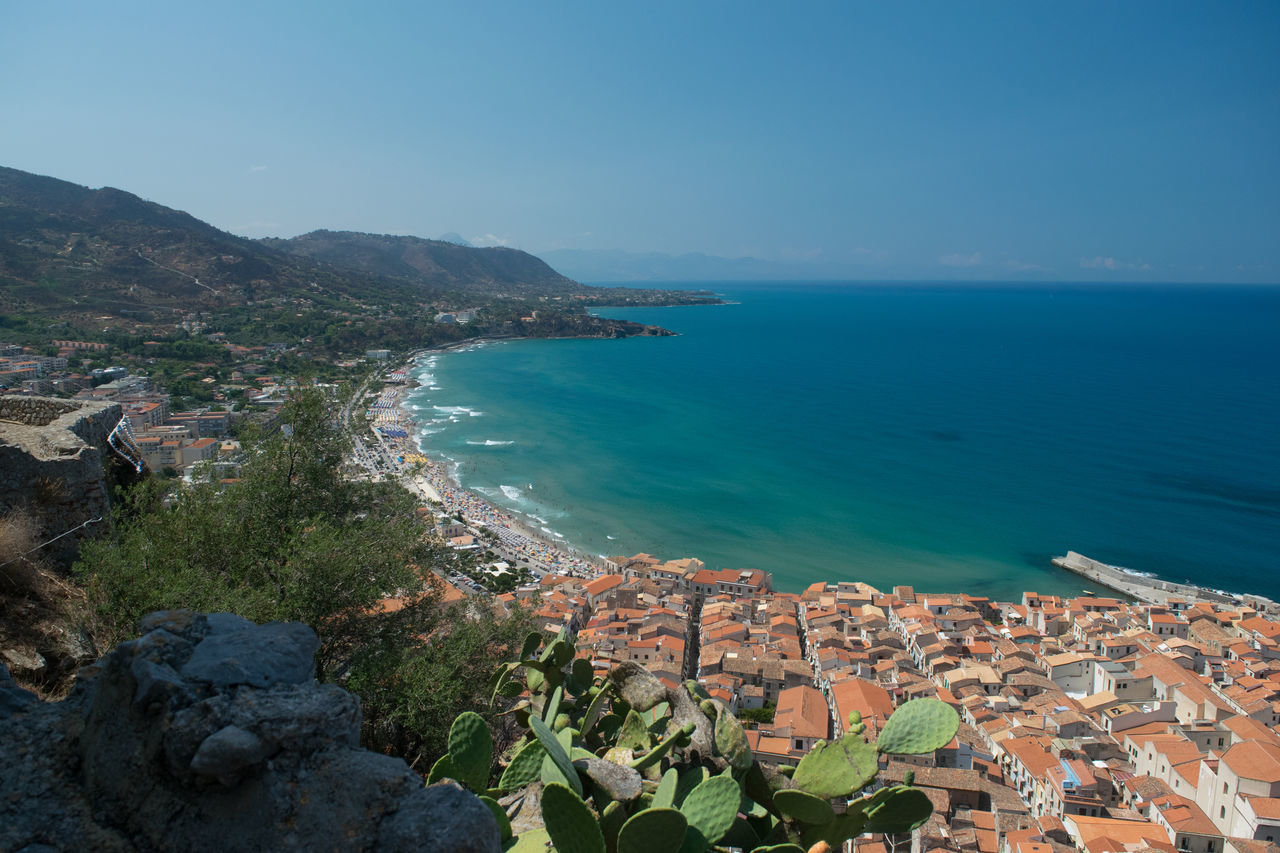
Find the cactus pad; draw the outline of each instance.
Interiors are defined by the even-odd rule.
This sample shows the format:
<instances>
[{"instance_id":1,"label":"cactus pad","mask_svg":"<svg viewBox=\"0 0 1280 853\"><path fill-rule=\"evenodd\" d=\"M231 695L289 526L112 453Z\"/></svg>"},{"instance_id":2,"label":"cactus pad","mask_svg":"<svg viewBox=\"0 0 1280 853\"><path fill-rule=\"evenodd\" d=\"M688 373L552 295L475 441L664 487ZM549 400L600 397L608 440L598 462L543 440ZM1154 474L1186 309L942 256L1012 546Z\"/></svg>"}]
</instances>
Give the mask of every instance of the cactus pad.
<instances>
[{"instance_id":1,"label":"cactus pad","mask_svg":"<svg viewBox=\"0 0 1280 853\"><path fill-rule=\"evenodd\" d=\"M651 746L651 738L649 730L640 714L631 709L627 714L617 736L616 746L636 750L649 750Z\"/></svg>"},{"instance_id":2,"label":"cactus pad","mask_svg":"<svg viewBox=\"0 0 1280 853\"><path fill-rule=\"evenodd\" d=\"M708 844L714 844L728 831L737 815L743 794L737 782L730 776L716 776L707 779L692 790L680 805L680 810L688 820L690 828L698 831Z\"/></svg>"},{"instance_id":3,"label":"cactus pad","mask_svg":"<svg viewBox=\"0 0 1280 853\"><path fill-rule=\"evenodd\" d=\"M835 816L831 821L821 825L804 828L801 834L801 842L810 848L824 842L832 849L839 850L843 848L844 841L858 836L863 833L867 818L861 808L851 803L849 811L844 814Z\"/></svg>"},{"instance_id":4,"label":"cactus pad","mask_svg":"<svg viewBox=\"0 0 1280 853\"><path fill-rule=\"evenodd\" d=\"M563 696L563 686L556 686L545 703L540 714L543 721L552 724L559 712Z\"/></svg>"},{"instance_id":5,"label":"cactus pad","mask_svg":"<svg viewBox=\"0 0 1280 853\"><path fill-rule=\"evenodd\" d=\"M933 813L932 803L921 789L902 786L894 786L882 802L869 810L865 831L885 833L906 833L924 824Z\"/></svg>"},{"instance_id":6,"label":"cactus pad","mask_svg":"<svg viewBox=\"0 0 1280 853\"><path fill-rule=\"evenodd\" d=\"M530 659L536 653L542 642L542 635L538 632L530 632L525 638L520 656L523 659Z\"/></svg>"},{"instance_id":7,"label":"cactus pad","mask_svg":"<svg viewBox=\"0 0 1280 853\"><path fill-rule=\"evenodd\" d=\"M435 784L447 778L457 780L458 774L452 763L448 754L440 757L432 767L428 775L427 780L428 785Z\"/></svg>"},{"instance_id":8,"label":"cactus pad","mask_svg":"<svg viewBox=\"0 0 1280 853\"><path fill-rule=\"evenodd\" d=\"M576 695L583 693L590 689L593 683L593 672L590 662L583 658L576 658L573 662L571 669L571 676L570 683L572 692Z\"/></svg>"},{"instance_id":9,"label":"cactus pad","mask_svg":"<svg viewBox=\"0 0 1280 853\"><path fill-rule=\"evenodd\" d=\"M635 814L624 823L618 835L617 853L678 853L684 843L688 822L684 814L673 808L651 808Z\"/></svg>"},{"instance_id":10,"label":"cactus pad","mask_svg":"<svg viewBox=\"0 0 1280 853\"><path fill-rule=\"evenodd\" d=\"M492 759L493 741L487 725L481 716L471 711L466 711L456 717L449 731L448 740L449 757L457 774L456 779L474 792L484 791L488 786L489 772Z\"/></svg>"},{"instance_id":11,"label":"cactus pad","mask_svg":"<svg viewBox=\"0 0 1280 853\"><path fill-rule=\"evenodd\" d=\"M805 853L805 849L798 845L790 842L775 845L755 847L752 853Z\"/></svg>"},{"instance_id":12,"label":"cactus pad","mask_svg":"<svg viewBox=\"0 0 1280 853\"><path fill-rule=\"evenodd\" d=\"M500 840L504 843L512 838L512 833L510 821L504 809L493 799L487 796L479 796L479 798L492 813L498 825L500 836Z\"/></svg>"},{"instance_id":13,"label":"cactus pad","mask_svg":"<svg viewBox=\"0 0 1280 853\"><path fill-rule=\"evenodd\" d=\"M931 698L922 698L906 702L893 713L881 731L876 747L880 752L890 754L919 754L932 752L945 746L956 736L960 722L958 714L951 706L940 700Z\"/></svg>"},{"instance_id":14,"label":"cactus pad","mask_svg":"<svg viewBox=\"0 0 1280 853\"><path fill-rule=\"evenodd\" d=\"M581 723L581 729L584 736L590 732L600 718L609 694L603 690L599 690L592 697Z\"/></svg>"},{"instance_id":15,"label":"cactus pad","mask_svg":"<svg viewBox=\"0 0 1280 853\"><path fill-rule=\"evenodd\" d=\"M695 766L681 773L678 779L674 800L674 804L679 808L692 790L710 777L709 771L705 767Z\"/></svg>"},{"instance_id":16,"label":"cactus pad","mask_svg":"<svg viewBox=\"0 0 1280 853\"><path fill-rule=\"evenodd\" d=\"M670 768L664 773L658 786L653 796L652 808L670 808L676 805L675 800L679 775L677 768Z\"/></svg>"},{"instance_id":17,"label":"cactus pad","mask_svg":"<svg viewBox=\"0 0 1280 853\"><path fill-rule=\"evenodd\" d=\"M546 758L552 762L574 793L581 797L582 791L581 782L567 752L547 725L535 716L531 716L529 720L530 726L547 753Z\"/></svg>"},{"instance_id":18,"label":"cactus pad","mask_svg":"<svg viewBox=\"0 0 1280 853\"><path fill-rule=\"evenodd\" d=\"M602 831L593 812L574 791L556 782L546 786L542 792L541 809L544 825L558 853L605 853L606 848Z\"/></svg>"},{"instance_id":19,"label":"cactus pad","mask_svg":"<svg viewBox=\"0 0 1280 853\"><path fill-rule=\"evenodd\" d=\"M775 807L789 818L808 824L820 825L831 821L835 815L829 802L799 789L785 789L775 793L773 799Z\"/></svg>"},{"instance_id":20,"label":"cactus pad","mask_svg":"<svg viewBox=\"0 0 1280 853\"><path fill-rule=\"evenodd\" d=\"M499 782L499 787L509 791L526 786L540 777L541 768L546 752L540 740L535 738L526 742L520 747L503 773Z\"/></svg>"},{"instance_id":21,"label":"cactus pad","mask_svg":"<svg viewBox=\"0 0 1280 853\"><path fill-rule=\"evenodd\" d=\"M750 767L753 761L753 756L747 741L745 733L741 724L734 715L723 710L716 718L714 730L715 748L729 763L735 770L744 770Z\"/></svg>"},{"instance_id":22,"label":"cactus pad","mask_svg":"<svg viewBox=\"0 0 1280 853\"><path fill-rule=\"evenodd\" d=\"M538 828L522 832L514 839L512 844L504 848L504 853L547 853L550 837L544 828Z\"/></svg>"},{"instance_id":23,"label":"cactus pad","mask_svg":"<svg viewBox=\"0 0 1280 853\"><path fill-rule=\"evenodd\" d=\"M792 776L796 786L822 799L845 797L869 784L875 777L878 771L878 756L875 748L855 736L846 735L838 740L828 743L821 741L801 759Z\"/></svg>"}]
</instances>

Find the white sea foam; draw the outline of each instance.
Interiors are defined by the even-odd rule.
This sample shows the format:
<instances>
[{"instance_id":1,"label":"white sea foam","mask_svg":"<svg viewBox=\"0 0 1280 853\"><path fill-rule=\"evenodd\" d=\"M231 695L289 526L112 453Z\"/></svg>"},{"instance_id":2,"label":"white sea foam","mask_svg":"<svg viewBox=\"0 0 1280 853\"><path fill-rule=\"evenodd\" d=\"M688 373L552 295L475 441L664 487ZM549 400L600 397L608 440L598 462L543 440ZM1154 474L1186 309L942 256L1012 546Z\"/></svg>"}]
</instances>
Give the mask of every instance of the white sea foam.
<instances>
[{"instance_id":1,"label":"white sea foam","mask_svg":"<svg viewBox=\"0 0 1280 853\"><path fill-rule=\"evenodd\" d=\"M522 496L520 490L514 487L506 485L501 485L500 488L503 494L512 501L519 500Z\"/></svg>"},{"instance_id":2,"label":"white sea foam","mask_svg":"<svg viewBox=\"0 0 1280 853\"><path fill-rule=\"evenodd\" d=\"M618 538L617 537L606 535L606 538L610 540L615 540Z\"/></svg>"},{"instance_id":3,"label":"white sea foam","mask_svg":"<svg viewBox=\"0 0 1280 853\"><path fill-rule=\"evenodd\" d=\"M458 415L464 413L471 413L472 411L469 407L463 406L446 406L436 405L432 407L437 411L443 412L452 415Z\"/></svg>"},{"instance_id":4,"label":"white sea foam","mask_svg":"<svg viewBox=\"0 0 1280 853\"><path fill-rule=\"evenodd\" d=\"M509 440L505 441L497 440L486 440L480 441L469 440L465 443L474 446L501 447L512 446L515 442Z\"/></svg>"}]
</instances>

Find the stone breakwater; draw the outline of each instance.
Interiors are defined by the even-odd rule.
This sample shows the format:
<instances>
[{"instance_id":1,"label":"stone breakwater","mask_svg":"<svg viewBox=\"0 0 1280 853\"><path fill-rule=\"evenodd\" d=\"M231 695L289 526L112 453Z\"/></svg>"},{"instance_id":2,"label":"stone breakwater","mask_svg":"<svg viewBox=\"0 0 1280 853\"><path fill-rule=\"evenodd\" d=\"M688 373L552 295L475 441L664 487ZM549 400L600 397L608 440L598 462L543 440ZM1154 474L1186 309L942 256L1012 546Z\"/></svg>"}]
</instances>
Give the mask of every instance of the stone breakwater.
<instances>
[{"instance_id":1,"label":"stone breakwater","mask_svg":"<svg viewBox=\"0 0 1280 853\"><path fill-rule=\"evenodd\" d=\"M94 518L103 519L53 543L41 553L60 565L69 566L84 538L100 534L109 528L110 508L106 464L111 452L107 438L121 418L121 405L114 403L73 401L51 398L0 395L0 515L19 508L30 511L40 525L39 537L44 542Z\"/></svg>"},{"instance_id":2,"label":"stone breakwater","mask_svg":"<svg viewBox=\"0 0 1280 853\"><path fill-rule=\"evenodd\" d=\"M1065 556L1052 558L1052 564L1136 600L1164 606L1170 598L1180 598L1189 601L1199 600L1223 603L1243 603L1271 614L1280 613L1280 605L1267 598L1250 594L1236 594L1189 584L1166 581L1146 574L1139 574L1095 560L1070 550Z\"/></svg>"},{"instance_id":3,"label":"stone breakwater","mask_svg":"<svg viewBox=\"0 0 1280 853\"><path fill-rule=\"evenodd\" d=\"M254 624L237 616L176 611L153 614L142 621L142 637L122 644L81 673L69 699L46 704L15 685L0 665L0 851L98 850L275 851L279 850L440 851L447 853L496 853L500 848L497 822L481 800L449 782L429 787L402 761L359 748L360 700L336 686L315 683L312 658L319 644L313 630L299 623Z\"/></svg>"}]
</instances>

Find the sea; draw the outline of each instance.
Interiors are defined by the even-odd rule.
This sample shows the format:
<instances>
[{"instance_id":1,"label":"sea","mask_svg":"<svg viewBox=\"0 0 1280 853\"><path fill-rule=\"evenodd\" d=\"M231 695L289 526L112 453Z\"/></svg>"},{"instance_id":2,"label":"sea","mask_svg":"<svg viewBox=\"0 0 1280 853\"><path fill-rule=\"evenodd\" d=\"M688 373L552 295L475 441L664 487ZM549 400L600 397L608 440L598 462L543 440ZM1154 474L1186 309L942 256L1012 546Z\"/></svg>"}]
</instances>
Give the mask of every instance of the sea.
<instances>
[{"instance_id":1,"label":"sea","mask_svg":"<svg viewBox=\"0 0 1280 853\"><path fill-rule=\"evenodd\" d=\"M863 581L885 590L904 583L921 592L961 592L1017 601L1024 591L1076 595L1089 583L1050 564L1069 550L1160 578L1280 599L1280 287L1166 285L715 282L663 286L712 289L730 305L598 310L602 315L661 325L677 337L492 342L424 358L413 371L421 386L406 396L424 453L451 461L461 485L526 518L547 535L588 554L698 558L713 568L768 570L779 590L798 591L817 581Z\"/></svg>"}]
</instances>

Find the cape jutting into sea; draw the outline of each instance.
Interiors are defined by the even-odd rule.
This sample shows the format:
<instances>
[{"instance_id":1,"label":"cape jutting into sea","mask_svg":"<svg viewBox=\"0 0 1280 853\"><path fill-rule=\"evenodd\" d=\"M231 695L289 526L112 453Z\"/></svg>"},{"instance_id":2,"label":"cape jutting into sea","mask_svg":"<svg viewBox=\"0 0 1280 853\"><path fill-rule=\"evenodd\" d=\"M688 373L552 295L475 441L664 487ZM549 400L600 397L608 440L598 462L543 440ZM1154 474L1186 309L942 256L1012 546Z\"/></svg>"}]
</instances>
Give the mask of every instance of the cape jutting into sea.
<instances>
[{"instance_id":1,"label":"cape jutting into sea","mask_svg":"<svg viewBox=\"0 0 1280 853\"><path fill-rule=\"evenodd\" d=\"M883 589L906 583L921 591L958 591L1016 601L1024 590L1073 594L1089 584L1050 565L1050 558L1072 549L1106 562L1216 589L1280 596L1280 287L717 283L708 286L734 303L725 306L602 310L602 314L670 327L679 337L502 342L430 357L415 371L423 386L407 397L426 454L456 461L461 484L532 518L545 532L592 554L696 556L712 568L760 568L772 572L778 589L796 591L815 581L863 580Z\"/></svg>"}]
</instances>

